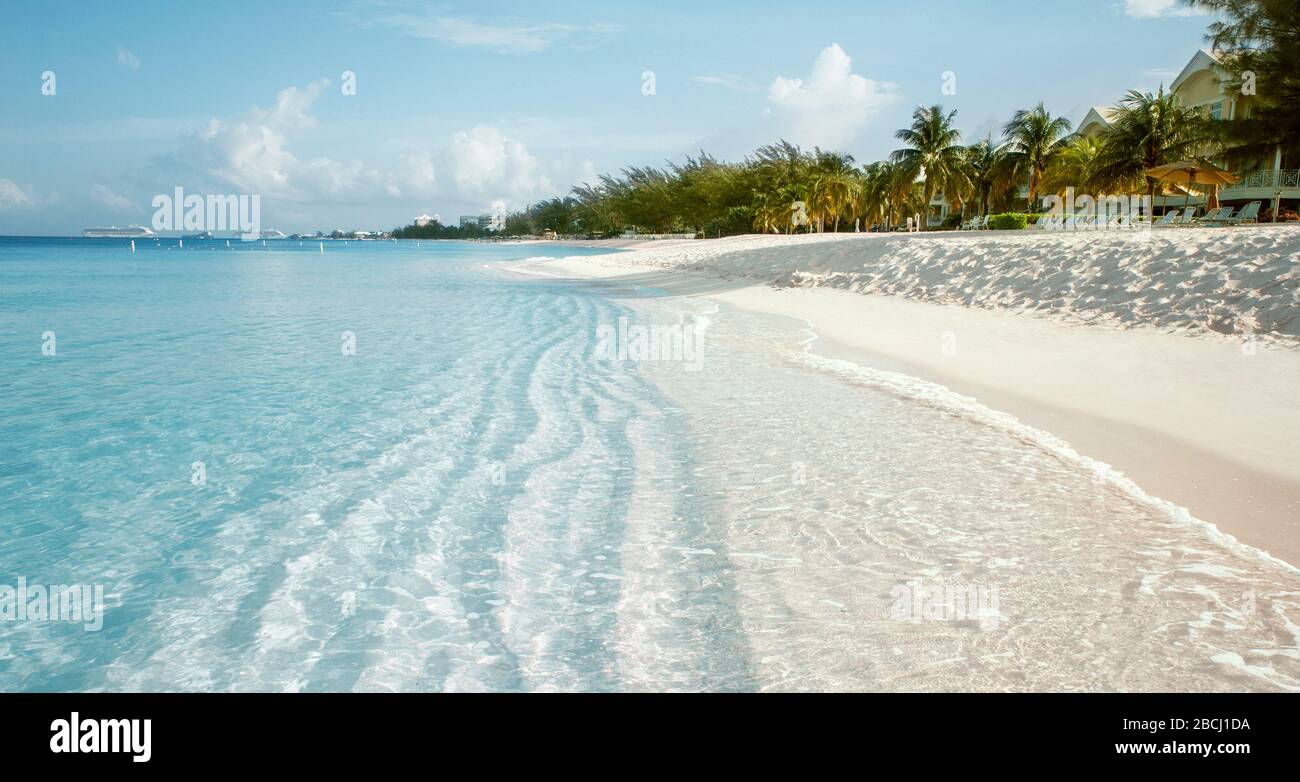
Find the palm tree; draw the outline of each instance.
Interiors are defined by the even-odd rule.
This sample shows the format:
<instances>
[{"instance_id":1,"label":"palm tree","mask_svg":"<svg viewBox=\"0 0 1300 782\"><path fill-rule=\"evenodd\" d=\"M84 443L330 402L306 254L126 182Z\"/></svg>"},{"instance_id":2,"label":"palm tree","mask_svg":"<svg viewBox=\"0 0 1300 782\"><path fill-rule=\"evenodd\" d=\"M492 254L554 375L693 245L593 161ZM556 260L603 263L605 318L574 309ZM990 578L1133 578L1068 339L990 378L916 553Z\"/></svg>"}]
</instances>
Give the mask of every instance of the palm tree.
<instances>
[{"instance_id":1,"label":"palm tree","mask_svg":"<svg viewBox=\"0 0 1300 782\"><path fill-rule=\"evenodd\" d=\"M1029 175L1028 211L1033 212L1042 177L1050 161L1066 147L1071 127L1070 121L1063 117L1052 117L1041 102L1032 110L1018 110L1004 127L1005 153L1019 176Z\"/></svg>"},{"instance_id":2,"label":"palm tree","mask_svg":"<svg viewBox=\"0 0 1300 782\"><path fill-rule=\"evenodd\" d=\"M945 115L941 106L935 105L930 107L920 107L913 112L913 124L908 128L898 130L894 135L908 146L892 153L891 160L899 165L900 169L914 181L923 176L922 192L924 200L923 210L928 213L929 204L935 193L950 186L961 174L961 164L963 149L960 145L960 133L952 125L956 110ZM924 217L920 226L923 231L928 221Z\"/></svg>"},{"instance_id":3,"label":"palm tree","mask_svg":"<svg viewBox=\"0 0 1300 782\"><path fill-rule=\"evenodd\" d=\"M1154 178L1146 177L1144 171L1157 166L1190 158L1207 151L1212 133L1207 121L1194 109L1183 107L1179 98L1173 94L1165 94L1162 87L1157 94L1131 91L1121 100L1109 127L1102 134L1094 169L1094 180L1098 182L1120 183L1145 177L1149 196L1154 200L1158 184Z\"/></svg>"},{"instance_id":4,"label":"palm tree","mask_svg":"<svg viewBox=\"0 0 1300 782\"><path fill-rule=\"evenodd\" d=\"M1101 143L1098 137L1072 137L1069 142L1049 163L1040 183L1041 189L1062 196L1068 187L1085 187L1089 189L1107 190L1117 183L1107 183L1099 181L1097 174L1097 160L1101 147Z\"/></svg>"},{"instance_id":5,"label":"palm tree","mask_svg":"<svg viewBox=\"0 0 1300 782\"><path fill-rule=\"evenodd\" d=\"M761 233L779 233L781 229L789 225L790 219L790 213L789 202L767 195L757 196L754 212L753 227Z\"/></svg>"},{"instance_id":6,"label":"palm tree","mask_svg":"<svg viewBox=\"0 0 1300 782\"><path fill-rule=\"evenodd\" d=\"M853 156L817 150L813 167L812 208L819 216L824 216L832 220L834 232L838 232L838 226L841 215L852 210L859 199L860 182L855 169Z\"/></svg>"},{"instance_id":7,"label":"palm tree","mask_svg":"<svg viewBox=\"0 0 1300 782\"><path fill-rule=\"evenodd\" d=\"M861 175L862 179L860 211L867 225L877 224L887 226L890 212L889 203L889 184L893 176L893 164L886 162L875 162L863 166Z\"/></svg>"},{"instance_id":8,"label":"palm tree","mask_svg":"<svg viewBox=\"0 0 1300 782\"><path fill-rule=\"evenodd\" d=\"M990 137L965 148L963 159L964 174L968 185L968 199L974 202L978 209L978 217L988 214L991 197L995 189L1006 186L1010 180L1011 169L1003 147L994 146Z\"/></svg>"}]
</instances>

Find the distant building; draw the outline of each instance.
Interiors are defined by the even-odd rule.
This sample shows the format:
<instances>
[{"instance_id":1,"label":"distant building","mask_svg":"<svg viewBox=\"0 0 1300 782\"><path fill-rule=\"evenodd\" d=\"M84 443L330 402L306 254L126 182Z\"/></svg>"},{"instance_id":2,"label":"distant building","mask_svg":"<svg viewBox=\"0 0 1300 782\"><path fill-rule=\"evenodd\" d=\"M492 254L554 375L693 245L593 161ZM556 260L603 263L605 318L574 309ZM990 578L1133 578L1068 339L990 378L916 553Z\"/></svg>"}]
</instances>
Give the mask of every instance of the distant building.
<instances>
[{"instance_id":1,"label":"distant building","mask_svg":"<svg viewBox=\"0 0 1300 782\"><path fill-rule=\"evenodd\" d=\"M498 218L491 214L481 214L479 215L460 216L459 221L460 228L475 227L485 230L499 231L504 228L504 214Z\"/></svg>"},{"instance_id":2,"label":"distant building","mask_svg":"<svg viewBox=\"0 0 1300 782\"><path fill-rule=\"evenodd\" d=\"M439 215L430 216L426 214L422 214L414 219L414 225L417 227L424 227L439 222Z\"/></svg>"},{"instance_id":3,"label":"distant building","mask_svg":"<svg viewBox=\"0 0 1300 782\"><path fill-rule=\"evenodd\" d=\"M1300 163L1294 152L1279 145L1263 153L1255 148L1242 149L1230 142L1213 160L1216 164L1237 174L1240 179L1237 184L1218 189L1218 199L1221 204L1242 205L1257 199L1267 207L1278 196L1287 204L1300 199ZM1169 86L1169 91L1179 97L1185 107L1196 109L1206 118L1217 121L1231 121L1250 116L1253 109L1254 94L1246 94L1235 87L1237 75L1229 72L1221 65L1219 52L1199 49ZM1076 133L1088 137L1096 136L1110 127L1118 110L1114 107L1093 106L1079 125ZM1178 190L1172 195L1157 194L1154 206L1201 206L1207 202L1207 193Z\"/></svg>"},{"instance_id":4,"label":"distant building","mask_svg":"<svg viewBox=\"0 0 1300 782\"><path fill-rule=\"evenodd\" d=\"M1230 143L1210 160L1215 164L1236 174L1240 179L1235 185L1218 188L1218 202L1224 205L1243 206L1251 201L1261 201L1266 209L1278 198L1285 209L1300 206L1300 150L1278 144L1269 151ZM1252 116L1254 96L1242 92L1237 83L1238 75L1228 72L1222 64L1220 53L1209 50L1197 50L1166 90L1177 96L1184 107L1195 109L1209 120L1228 122ZM1117 106L1091 106L1075 128L1075 133L1082 137L1097 137L1111 127L1118 113ZM1170 195L1157 194L1153 204L1156 208L1187 205L1205 206L1209 195L1205 192L1188 193L1181 189ZM931 200L927 223L931 227L938 227L951 214L957 213L957 205L948 202L942 193L937 193ZM1017 187L1017 208L1023 208L1028 192L1027 183Z\"/></svg>"}]
</instances>

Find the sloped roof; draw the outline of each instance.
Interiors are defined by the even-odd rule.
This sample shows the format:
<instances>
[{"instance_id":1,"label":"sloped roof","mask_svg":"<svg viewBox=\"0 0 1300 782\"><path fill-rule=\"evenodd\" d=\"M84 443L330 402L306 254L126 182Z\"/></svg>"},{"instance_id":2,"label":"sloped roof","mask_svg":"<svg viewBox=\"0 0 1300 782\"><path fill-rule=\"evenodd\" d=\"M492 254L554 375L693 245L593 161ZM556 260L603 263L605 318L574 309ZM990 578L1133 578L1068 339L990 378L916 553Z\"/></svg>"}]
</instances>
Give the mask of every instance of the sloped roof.
<instances>
[{"instance_id":1,"label":"sloped roof","mask_svg":"<svg viewBox=\"0 0 1300 782\"><path fill-rule=\"evenodd\" d=\"M1194 74L1207 70L1217 70L1221 61L1220 55L1210 50L1200 48L1170 85L1169 89L1171 92L1175 91L1188 79Z\"/></svg>"},{"instance_id":2,"label":"sloped roof","mask_svg":"<svg viewBox=\"0 0 1300 782\"><path fill-rule=\"evenodd\" d=\"M1081 129L1094 122L1108 127L1118 110L1117 107L1092 106L1082 120L1076 125L1076 129Z\"/></svg>"}]
</instances>

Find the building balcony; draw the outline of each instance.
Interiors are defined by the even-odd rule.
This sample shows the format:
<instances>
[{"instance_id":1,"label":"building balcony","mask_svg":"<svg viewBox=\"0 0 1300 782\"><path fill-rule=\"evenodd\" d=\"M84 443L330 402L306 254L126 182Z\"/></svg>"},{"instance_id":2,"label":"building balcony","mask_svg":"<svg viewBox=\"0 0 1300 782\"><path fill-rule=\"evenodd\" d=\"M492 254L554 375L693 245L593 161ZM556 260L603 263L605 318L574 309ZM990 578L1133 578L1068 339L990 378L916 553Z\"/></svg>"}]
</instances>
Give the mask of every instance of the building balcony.
<instances>
[{"instance_id":1,"label":"building balcony","mask_svg":"<svg viewBox=\"0 0 1300 782\"><path fill-rule=\"evenodd\" d=\"M1300 199L1300 170L1267 170L1239 174L1240 180L1234 185L1219 189L1219 200L1271 200L1280 190L1282 199Z\"/></svg>"}]
</instances>

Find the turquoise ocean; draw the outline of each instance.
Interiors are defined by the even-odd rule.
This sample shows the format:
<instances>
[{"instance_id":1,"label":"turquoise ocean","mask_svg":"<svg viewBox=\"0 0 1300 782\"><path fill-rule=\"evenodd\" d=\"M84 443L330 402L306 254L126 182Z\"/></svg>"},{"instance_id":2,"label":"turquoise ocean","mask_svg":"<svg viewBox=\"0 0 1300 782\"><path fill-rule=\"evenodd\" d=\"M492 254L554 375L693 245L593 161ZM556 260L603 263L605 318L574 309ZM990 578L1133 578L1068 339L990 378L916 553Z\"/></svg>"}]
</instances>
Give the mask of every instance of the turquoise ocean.
<instances>
[{"instance_id":1,"label":"turquoise ocean","mask_svg":"<svg viewBox=\"0 0 1300 782\"><path fill-rule=\"evenodd\" d=\"M266 242L122 240L0 238L0 690L793 690L1300 689L1296 572L1227 542L1160 501L1103 479L1084 457L963 397L904 375L815 355L812 325L633 286L515 273L540 245L430 242ZM598 351L603 326L697 324L706 338L695 362L610 360ZM104 594L103 626L11 615L20 579L27 585L96 585Z\"/></svg>"}]
</instances>

